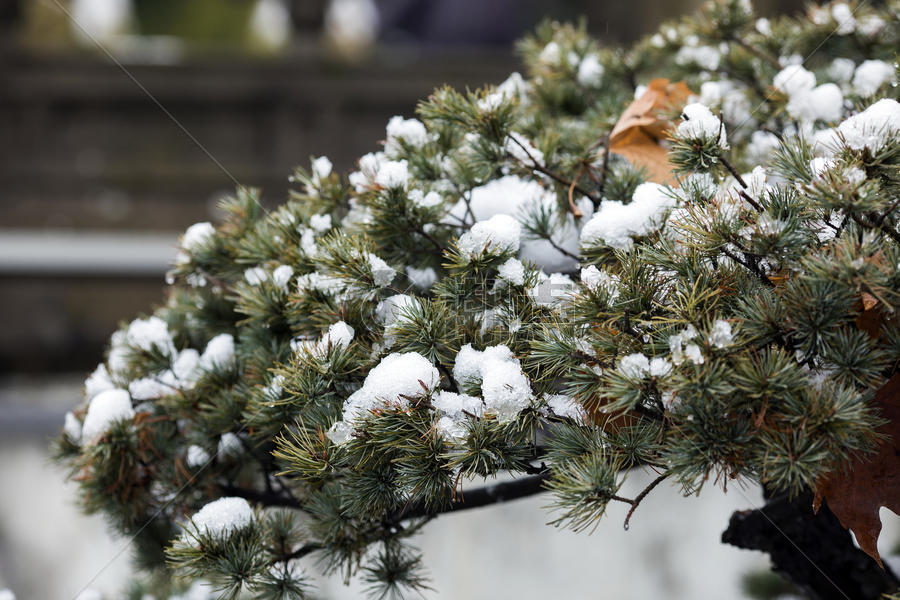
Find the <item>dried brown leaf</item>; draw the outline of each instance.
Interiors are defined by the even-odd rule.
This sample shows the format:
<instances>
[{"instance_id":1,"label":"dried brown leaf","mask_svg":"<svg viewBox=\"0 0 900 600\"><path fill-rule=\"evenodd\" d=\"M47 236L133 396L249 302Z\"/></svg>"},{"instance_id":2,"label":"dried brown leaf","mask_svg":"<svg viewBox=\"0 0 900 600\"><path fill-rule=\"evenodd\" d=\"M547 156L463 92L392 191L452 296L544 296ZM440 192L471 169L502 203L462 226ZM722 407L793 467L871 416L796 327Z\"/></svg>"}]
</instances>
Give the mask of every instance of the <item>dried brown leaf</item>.
<instances>
[{"instance_id":1,"label":"dried brown leaf","mask_svg":"<svg viewBox=\"0 0 900 600\"><path fill-rule=\"evenodd\" d=\"M668 79L657 78L651 81L646 90L639 98L635 99L623 113L610 134L609 151L623 156L636 166L641 166L647 169L650 181L673 184L674 180L672 168L667 159L666 148L661 144L674 124L667 116L682 107L692 93L684 82L670 83Z\"/></svg>"},{"instance_id":2,"label":"dried brown leaf","mask_svg":"<svg viewBox=\"0 0 900 600\"><path fill-rule=\"evenodd\" d=\"M874 402L887 422L877 430L886 437L877 447L875 453L856 457L847 468L833 473L816 483L814 509L819 511L823 498L844 527L853 531L860 548L882 565L881 559L877 549L877 542L882 526L878 511L883 506L900 515L900 374L895 374L875 393Z\"/></svg>"}]
</instances>

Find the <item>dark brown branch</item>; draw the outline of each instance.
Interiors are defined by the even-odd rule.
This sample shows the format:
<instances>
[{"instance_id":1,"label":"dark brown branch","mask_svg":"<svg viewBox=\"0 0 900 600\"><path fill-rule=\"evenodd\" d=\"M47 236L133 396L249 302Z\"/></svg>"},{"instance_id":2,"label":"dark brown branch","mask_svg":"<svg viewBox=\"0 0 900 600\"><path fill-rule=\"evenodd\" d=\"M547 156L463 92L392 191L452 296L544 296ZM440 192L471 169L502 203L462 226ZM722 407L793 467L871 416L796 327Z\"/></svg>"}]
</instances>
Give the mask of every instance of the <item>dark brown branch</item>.
<instances>
[{"instance_id":1,"label":"dark brown branch","mask_svg":"<svg viewBox=\"0 0 900 600\"><path fill-rule=\"evenodd\" d=\"M601 170L601 175L600 180L597 185L597 192L601 197L606 183L608 172L608 165L610 150L610 136L606 135L604 143L604 155Z\"/></svg>"},{"instance_id":2,"label":"dark brown branch","mask_svg":"<svg viewBox=\"0 0 900 600\"><path fill-rule=\"evenodd\" d=\"M458 499L445 508L429 509L422 503L410 504L395 514L389 521L398 522L405 520L482 507L531 496L545 491L543 485L550 475L545 473L518 478L512 481L484 486L459 495Z\"/></svg>"},{"instance_id":3,"label":"dark brown branch","mask_svg":"<svg viewBox=\"0 0 900 600\"><path fill-rule=\"evenodd\" d=\"M553 239L549 237L543 238L544 239L549 242L552 247L556 250L564 255L577 261L581 261L580 257L568 251L557 244Z\"/></svg>"},{"instance_id":4,"label":"dark brown branch","mask_svg":"<svg viewBox=\"0 0 900 600\"><path fill-rule=\"evenodd\" d=\"M286 556L279 558L278 562L301 558L313 552L325 548L321 545L316 543L308 543Z\"/></svg>"},{"instance_id":5,"label":"dark brown branch","mask_svg":"<svg viewBox=\"0 0 900 600\"><path fill-rule=\"evenodd\" d=\"M268 506L273 506L293 508L302 510L304 508L299 501L292 497L285 496L272 492L264 492L252 489L244 488L226 484L220 484L219 489L226 495L239 497Z\"/></svg>"},{"instance_id":6,"label":"dark brown branch","mask_svg":"<svg viewBox=\"0 0 900 600\"><path fill-rule=\"evenodd\" d=\"M420 235L430 242L437 249L441 256L445 253L446 249L431 235L424 230L424 228L413 223L411 219L407 216L406 220L408 225L412 231Z\"/></svg>"},{"instance_id":7,"label":"dark brown branch","mask_svg":"<svg viewBox=\"0 0 900 600\"><path fill-rule=\"evenodd\" d=\"M864 227L878 229L899 243L900 243L900 233L889 226L885 224L878 225L868 222L857 215L851 214L851 218L860 225Z\"/></svg>"},{"instance_id":8,"label":"dark brown branch","mask_svg":"<svg viewBox=\"0 0 900 600\"><path fill-rule=\"evenodd\" d=\"M647 495L664 480L670 475L667 471L653 481L641 492L635 498L631 503L631 507L627 514L623 525L625 530L628 530L631 517L638 506Z\"/></svg>"},{"instance_id":9,"label":"dark brown branch","mask_svg":"<svg viewBox=\"0 0 900 600\"><path fill-rule=\"evenodd\" d=\"M761 551L770 554L773 570L783 575L802 590L805 596L815 600L881 598L883 594L895 591L900 583L889 567L883 569L870 557L854 546L850 534L824 504L817 515L812 512L812 493L806 492L791 500L787 495L774 495L766 490L766 504L758 509L734 512L721 541L742 548Z\"/></svg>"},{"instance_id":10,"label":"dark brown branch","mask_svg":"<svg viewBox=\"0 0 900 600\"><path fill-rule=\"evenodd\" d=\"M743 266L753 273L761 282L770 287L775 287L774 283L760 271L758 267L749 261L740 259L739 257L725 248L722 248L721 252L737 263Z\"/></svg>"},{"instance_id":11,"label":"dark brown branch","mask_svg":"<svg viewBox=\"0 0 900 600\"><path fill-rule=\"evenodd\" d=\"M742 177L733 165L723 156L719 156L719 159L724 167L728 170L731 175L735 178L742 188L747 189L748 187L746 183ZM720 118L720 123L722 122Z\"/></svg>"},{"instance_id":12,"label":"dark brown branch","mask_svg":"<svg viewBox=\"0 0 900 600\"><path fill-rule=\"evenodd\" d=\"M593 195L575 182L569 181L539 164L537 160L532 155L524 145L512 136L508 137L519 146L528 157L531 162L528 166L533 170L540 172L546 175L557 182L566 186L572 186L582 194L590 199L596 204L600 201ZM511 158L516 159L516 157L510 153L508 153Z\"/></svg>"}]
</instances>

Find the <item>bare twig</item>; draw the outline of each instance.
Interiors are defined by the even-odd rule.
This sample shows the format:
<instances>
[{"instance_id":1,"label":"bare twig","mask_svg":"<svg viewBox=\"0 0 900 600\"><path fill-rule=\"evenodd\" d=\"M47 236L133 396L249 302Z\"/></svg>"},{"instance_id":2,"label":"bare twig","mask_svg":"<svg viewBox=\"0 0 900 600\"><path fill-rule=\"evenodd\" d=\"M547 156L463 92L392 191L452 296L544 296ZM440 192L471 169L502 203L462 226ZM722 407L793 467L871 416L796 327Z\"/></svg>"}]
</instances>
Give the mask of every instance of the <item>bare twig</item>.
<instances>
[{"instance_id":1,"label":"bare twig","mask_svg":"<svg viewBox=\"0 0 900 600\"><path fill-rule=\"evenodd\" d=\"M630 520L634 512L643 499L656 487L665 479L670 475L667 471L653 481L641 492L635 498L631 503L631 507L627 514L623 525L625 530L629 529Z\"/></svg>"}]
</instances>

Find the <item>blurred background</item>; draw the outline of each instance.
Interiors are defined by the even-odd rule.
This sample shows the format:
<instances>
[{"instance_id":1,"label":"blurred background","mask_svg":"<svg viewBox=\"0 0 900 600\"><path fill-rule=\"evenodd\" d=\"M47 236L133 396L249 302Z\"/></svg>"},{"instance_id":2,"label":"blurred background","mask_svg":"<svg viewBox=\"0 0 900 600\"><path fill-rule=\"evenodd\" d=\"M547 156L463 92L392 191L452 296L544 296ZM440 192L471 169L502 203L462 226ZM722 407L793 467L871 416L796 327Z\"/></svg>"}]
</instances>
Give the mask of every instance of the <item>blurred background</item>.
<instances>
[{"instance_id":1,"label":"blurred background","mask_svg":"<svg viewBox=\"0 0 900 600\"><path fill-rule=\"evenodd\" d=\"M114 597L129 575L125 542L109 537L101 519L81 516L75 508L73 489L47 460L47 438L59 430L64 412L79 402L83 377L100 360L105 342L118 323L160 303L163 277L180 231L196 221L217 220L216 202L238 182L262 188L269 206L285 200L288 174L312 155L327 155L341 172L350 170L358 156L375 149L392 114L412 116L416 102L442 83L461 88L499 82L519 66L511 44L544 17L572 20L585 16L590 30L606 44L626 44L653 30L664 20L696 10L697 0L0 0L0 588L11 587L21 600L71 598L99 572L93 586ZM421 541L442 598L587 598L746 598L741 577L766 567L766 557L720 545L719 536L732 510L760 505L759 490L710 491L700 499L681 499L676 490L665 489L647 499L628 534L621 530L622 515L613 512L594 536L577 536L545 527L542 498L438 521ZM757 0L762 15L799 10L802 0ZM359 592L325 580L322 596L356 598Z\"/></svg>"}]
</instances>

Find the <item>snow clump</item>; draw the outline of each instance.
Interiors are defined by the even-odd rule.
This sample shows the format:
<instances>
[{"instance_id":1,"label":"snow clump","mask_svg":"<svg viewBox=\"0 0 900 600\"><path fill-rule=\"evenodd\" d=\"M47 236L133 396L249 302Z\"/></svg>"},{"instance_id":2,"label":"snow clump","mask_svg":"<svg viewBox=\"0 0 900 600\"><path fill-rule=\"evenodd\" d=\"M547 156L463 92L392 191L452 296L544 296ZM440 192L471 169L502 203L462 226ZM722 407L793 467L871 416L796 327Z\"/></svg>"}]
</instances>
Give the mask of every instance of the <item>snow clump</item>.
<instances>
[{"instance_id":1,"label":"snow clump","mask_svg":"<svg viewBox=\"0 0 900 600\"><path fill-rule=\"evenodd\" d=\"M222 539L226 538L236 532L249 526L254 518L254 513L247 500L237 497L223 497L209 503L202 508L192 517L191 521L201 535Z\"/></svg>"},{"instance_id":2,"label":"snow clump","mask_svg":"<svg viewBox=\"0 0 900 600\"><path fill-rule=\"evenodd\" d=\"M603 200L598 210L582 230L580 239L583 246L596 245L601 242L615 249L626 250L631 249L635 237L646 236L662 227L668 213L676 204L676 200L666 193L666 188L659 184L649 182L639 185L635 190L632 202L627 205L617 201Z\"/></svg>"},{"instance_id":3,"label":"snow clump","mask_svg":"<svg viewBox=\"0 0 900 600\"><path fill-rule=\"evenodd\" d=\"M127 391L120 389L112 389L100 393L91 400L83 423L80 437L88 444L93 444L117 422L131 420L135 415L130 396Z\"/></svg>"}]
</instances>

